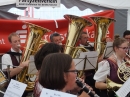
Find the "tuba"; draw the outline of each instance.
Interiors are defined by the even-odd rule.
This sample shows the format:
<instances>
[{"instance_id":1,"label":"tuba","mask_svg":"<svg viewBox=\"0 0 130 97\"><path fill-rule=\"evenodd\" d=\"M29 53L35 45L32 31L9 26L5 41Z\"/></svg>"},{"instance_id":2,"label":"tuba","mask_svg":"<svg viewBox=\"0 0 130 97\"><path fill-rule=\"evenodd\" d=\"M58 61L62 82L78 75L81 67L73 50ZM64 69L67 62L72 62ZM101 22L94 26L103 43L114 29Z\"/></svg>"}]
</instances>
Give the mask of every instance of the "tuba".
<instances>
[{"instance_id":1,"label":"tuba","mask_svg":"<svg viewBox=\"0 0 130 97\"><path fill-rule=\"evenodd\" d=\"M106 46L106 42L105 38L106 40L106 35L109 27L111 23L115 21L114 19L110 18L96 16L94 17L90 17L94 22L96 24L95 27L95 34L94 47L97 52L98 50L98 55L99 53L98 58L102 56L104 53Z\"/></svg>"},{"instance_id":2,"label":"tuba","mask_svg":"<svg viewBox=\"0 0 130 97\"><path fill-rule=\"evenodd\" d=\"M39 26L37 25L32 24L27 22L24 23L28 26L28 29L30 33L29 33L26 41L26 45L23 51L23 56L22 54L21 62L23 62L29 60L30 56L35 54L38 50L39 48L39 44L41 40L41 39L45 33L49 32L51 31L47 29ZM31 74L30 76L28 73L28 67L25 67L17 76L17 80L20 82L27 84L26 92L27 91L32 91L34 87L34 81L31 81L31 77L34 75Z\"/></svg>"},{"instance_id":3,"label":"tuba","mask_svg":"<svg viewBox=\"0 0 130 97\"><path fill-rule=\"evenodd\" d=\"M90 21L80 17L71 15L64 15L65 19L69 20L69 24L68 33L65 46L64 51L65 54L68 54L72 56L72 58L76 58L77 56L78 51L80 50L84 52L86 52L86 49L83 47L76 47L76 44L79 38L80 34L80 33L83 29L85 26L92 26L92 23ZM80 78L83 73L84 72L82 72L79 76ZM84 71L85 66L84 65L83 71Z\"/></svg>"}]
</instances>

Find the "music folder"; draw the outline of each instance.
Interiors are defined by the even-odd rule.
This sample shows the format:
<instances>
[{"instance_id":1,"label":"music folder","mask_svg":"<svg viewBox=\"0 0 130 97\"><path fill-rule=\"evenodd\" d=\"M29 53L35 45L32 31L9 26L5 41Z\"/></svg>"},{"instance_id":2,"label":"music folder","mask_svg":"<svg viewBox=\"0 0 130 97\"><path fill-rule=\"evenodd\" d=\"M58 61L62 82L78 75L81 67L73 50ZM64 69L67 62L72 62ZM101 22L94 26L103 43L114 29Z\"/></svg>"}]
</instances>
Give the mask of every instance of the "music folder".
<instances>
[{"instance_id":1,"label":"music folder","mask_svg":"<svg viewBox=\"0 0 130 97\"><path fill-rule=\"evenodd\" d=\"M106 47L104 53L103 57L104 55L104 59L105 58L109 57L113 52L113 42L107 42Z\"/></svg>"},{"instance_id":2,"label":"music folder","mask_svg":"<svg viewBox=\"0 0 130 97\"><path fill-rule=\"evenodd\" d=\"M90 51L88 52L81 52L79 58L75 58L73 59L75 63L75 65L77 70L83 70L83 67L85 71L86 70L95 69L97 64L98 54L98 52L96 51ZM85 67L84 68L84 66L85 66Z\"/></svg>"},{"instance_id":3,"label":"music folder","mask_svg":"<svg viewBox=\"0 0 130 97\"><path fill-rule=\"evenodd\" d=\"M127 95L130 91L130 76L127 81L123 84L119 90L115 92L118 97L126 97Z\"/></svg>"}]
</instances>

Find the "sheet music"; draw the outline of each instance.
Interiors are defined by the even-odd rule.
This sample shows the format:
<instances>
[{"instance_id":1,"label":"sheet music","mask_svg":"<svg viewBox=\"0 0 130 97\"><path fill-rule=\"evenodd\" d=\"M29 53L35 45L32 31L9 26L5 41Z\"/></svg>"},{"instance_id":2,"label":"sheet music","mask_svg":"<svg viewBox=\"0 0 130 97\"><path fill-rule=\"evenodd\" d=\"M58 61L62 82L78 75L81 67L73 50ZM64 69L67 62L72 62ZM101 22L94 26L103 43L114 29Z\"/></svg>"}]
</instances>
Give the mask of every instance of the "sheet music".
<instances>
[{"instance_id":1,"label":"sheet music","mask_svg":"<svg viewBox=\"0 0 130 97\"><path fill-rule=\"evenodd\" d=\"M47 89L43 88L41 93L40 97L77 97L77 95L75 95L67 93L54 90Z\"/></svg>"},{"instance_id":2,"label":"sheet music","mask_svg":"<svg viewBox=\"0 0 130 97\"><path fill-rule=\"evenodd\" d=\"M83 69L85 62L85 56L86 58L86 63L85 70L95 69L97 64L98 54L98 52L96 51L91 51L87 52L81 52L79 58L77 58L73 59L75 63L76 69L79 70L83 70Z\"/></svg>"},{"instance_id":3,"label":"sheet music","mask_svg":"<svg viewBox=\"0 0 130 97\"><path fill-rule=\"evenodd\" d=\"M125 97L130 91L130 77L122 86L117 92L116 90L116 94L120 97Z\"/></svg>"},{"instance_id":4,"label":"sheet music","mask_svg":"<svg viewBox=\"0 0 130 97\"><path fill-rule=\"evenodd\" d=\"M105 51L104 52L104 57L109 57L113 52L113 42L107 42Z\"/></svg>"},{"instance_id":5,"label":"sheet music","mask_svg":"<svg viewBox=\"0 0 130 97\"><path fill-rule=\"evenodd\" d=\"M23 93L25 90L27 85L25 84L12 79L11 80L4 95L4 97L22 97Z\"/></svg>"}]
</instances>

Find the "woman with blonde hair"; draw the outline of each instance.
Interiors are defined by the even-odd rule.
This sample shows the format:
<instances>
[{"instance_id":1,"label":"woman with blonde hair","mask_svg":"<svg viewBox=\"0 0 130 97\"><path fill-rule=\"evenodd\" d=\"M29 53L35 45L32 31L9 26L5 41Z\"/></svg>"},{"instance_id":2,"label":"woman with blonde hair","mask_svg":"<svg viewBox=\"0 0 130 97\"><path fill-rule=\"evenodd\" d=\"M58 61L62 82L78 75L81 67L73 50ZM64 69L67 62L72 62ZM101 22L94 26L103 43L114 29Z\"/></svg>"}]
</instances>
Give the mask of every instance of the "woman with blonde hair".
<instances>
[{"instance_id":1,"label":"woman with blonde hair","mask_svg":"<svg viewBox=\"0 0 130 97\"><path fill-rule=\"evenodd\" d=\"M124 58L126 57L126 53L127 53L129 48L128 45L128 41L126 39L122 38L120 38L118 34L117 36L116 34L115 39L113 43L113 49L114 53L108 58L102 61L98 64L98 69L95 74L94 77L95 81L96 79L95 86L95 87L101 90L102 91L101 93L101 97L108 97L107 92L107 84L106 80L108 76L109 78L109 79L116 83L120 84L124 84L123 83L119 78L117 74L117 71L119 67L120 67L123 62L124 64ZM110 97L115 97L115 94L114 93L110 93L109 96Z\"/></svg>"}]
</instances>

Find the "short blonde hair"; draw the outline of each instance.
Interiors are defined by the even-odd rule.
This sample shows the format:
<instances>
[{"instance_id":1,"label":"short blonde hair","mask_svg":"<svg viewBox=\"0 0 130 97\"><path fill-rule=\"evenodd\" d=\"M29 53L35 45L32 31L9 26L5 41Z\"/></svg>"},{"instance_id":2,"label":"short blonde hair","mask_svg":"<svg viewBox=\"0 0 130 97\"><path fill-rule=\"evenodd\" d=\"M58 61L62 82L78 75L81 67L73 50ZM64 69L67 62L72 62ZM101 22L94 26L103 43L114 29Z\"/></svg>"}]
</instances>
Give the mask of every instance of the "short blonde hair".
<instances>
[{"instance_id":1,"label":"short blonde hair","mask_svg":"<svg viewBox=\"0 0 130 97\"><path fill-rule=\"evenodd\" d=\"M14 32L12 33L8 36L8 40L11 44L12 41L11 40L12 36L19 36L19 34L18 34Z\"/></svg>"}]
</instances>

